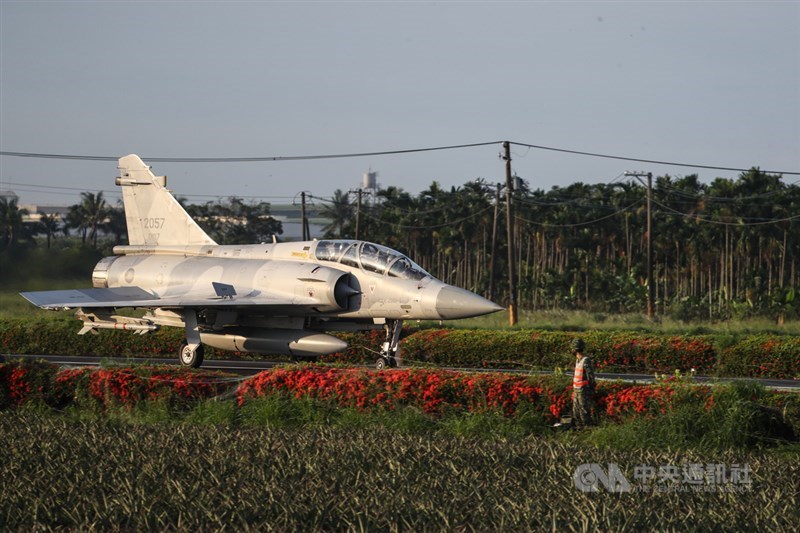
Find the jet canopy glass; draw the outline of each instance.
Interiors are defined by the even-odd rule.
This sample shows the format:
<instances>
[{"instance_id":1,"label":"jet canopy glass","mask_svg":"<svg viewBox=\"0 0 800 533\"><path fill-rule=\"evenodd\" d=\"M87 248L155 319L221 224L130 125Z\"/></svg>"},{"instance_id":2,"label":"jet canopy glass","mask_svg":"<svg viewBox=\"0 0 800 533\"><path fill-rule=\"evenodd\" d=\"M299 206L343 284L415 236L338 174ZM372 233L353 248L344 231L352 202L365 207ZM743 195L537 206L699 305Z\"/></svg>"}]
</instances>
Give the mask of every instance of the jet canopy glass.
<instances>
[{"instance_id":1,"label":"jet canopy glass","mask_svg":"<svg viewBox=\"0 0 800 533\"><path fill-rule=\"evenodd\" d=\"M420 280L431 275L407 257L396 251L383 246L367 242L343 240L323 240L318 242L315 252L315 258L322 261L337 262L352 267L379 274L403 279Z\"/></svg>"}]
</instances>

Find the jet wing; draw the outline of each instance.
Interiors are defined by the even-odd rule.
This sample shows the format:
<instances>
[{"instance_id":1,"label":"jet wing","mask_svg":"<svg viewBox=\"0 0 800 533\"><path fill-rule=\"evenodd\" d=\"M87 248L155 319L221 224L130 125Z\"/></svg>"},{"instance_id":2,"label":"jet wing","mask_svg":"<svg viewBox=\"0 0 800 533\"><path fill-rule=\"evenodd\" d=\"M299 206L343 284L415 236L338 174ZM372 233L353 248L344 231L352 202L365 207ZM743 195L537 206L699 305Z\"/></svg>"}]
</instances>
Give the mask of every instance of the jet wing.
<instances>
[{"instance_id":1,"label":"jet wing","mask_svg":"<svg viewBox=\"0 0 800 533\"><path fill-rule=\"evenodd\" d=\"M160 296L138 287L102 288L25 292L19 294L35 305L44 309L81 308L148 307L231 307L254 306L292 306L317 305L315 300L298 297L289 297L268 295L256 290L242 296L237 296L232 286L216 284L213 291L183 291L171 288L168 295Z\"/></svg>"},{"instance_id":2,"label":"jet wing","mask_svg":"<svg viewBox=\"0 0 800 533\"><path fill-rule=\"evenodd\" d=\"M154 301L154 295L138 287L126 287L122 288L102 288L25 292L19 293L30 302L39 307L45 309L86 307L122 307L135 306L134 303Z\"/></svg>"}]
</instances>

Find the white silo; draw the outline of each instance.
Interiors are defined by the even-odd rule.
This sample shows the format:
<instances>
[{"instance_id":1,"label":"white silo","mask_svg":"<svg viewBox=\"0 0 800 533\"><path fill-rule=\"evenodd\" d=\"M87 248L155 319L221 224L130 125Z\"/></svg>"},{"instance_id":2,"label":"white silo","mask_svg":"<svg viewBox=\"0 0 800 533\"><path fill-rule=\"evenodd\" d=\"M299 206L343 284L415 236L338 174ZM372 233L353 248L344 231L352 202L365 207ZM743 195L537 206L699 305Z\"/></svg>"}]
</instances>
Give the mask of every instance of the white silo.
<instances>
[{"instance_id":1,"label":"white silo","mask_svg":"<svg viewBox=\"0 0 800 533\"><path fill-rule=\"evenodd\" d=\"M362 188L374 191L377 190L377 180L378 172L374 172L370 170L364 173L362 183Z\"/></svg>"}]
</instances>

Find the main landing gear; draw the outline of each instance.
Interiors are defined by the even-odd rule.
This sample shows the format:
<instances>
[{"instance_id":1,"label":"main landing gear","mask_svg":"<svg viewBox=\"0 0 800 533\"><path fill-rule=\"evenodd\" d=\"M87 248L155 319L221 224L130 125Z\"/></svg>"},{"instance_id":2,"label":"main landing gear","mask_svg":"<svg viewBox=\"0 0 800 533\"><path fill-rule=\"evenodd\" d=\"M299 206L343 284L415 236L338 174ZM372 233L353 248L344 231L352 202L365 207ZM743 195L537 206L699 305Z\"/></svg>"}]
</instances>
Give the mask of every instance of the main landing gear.
<instances>
[{"instance_id":1,"label":"main landing gear","mask_svg":"<svg viewBox=\"0 0 800 533\"><path fill-rule=\"evenodd\" d=\"M204 349L203 345L199 345L193 348L185 341L181 343L181 344L178 354L181 365L193 368L199 368L203 362L204 356Z\"/></svg>"},{"instance_id":2,"label":"main landing gear","mask_svg":"<svg viewBox=\"0 0 800 533\"><path fill-rule=\"evenodd\" d=\"M186 367L199 368L203 362L204 354L204 348L201 343L196 311L193 309L186 309L183 314L184 324L185 322L186 341L182 342L178 354L181 365Z\"/></svg>"},{"instance_id":3,"label":"main landing gear","mask_svg":"<svg viewBox=\"0 0 800 533\"><path fill-rule=\"evenodd\" d=\"M387 320L384 326L386 334L386 341L383 343L380 356L377 360L375 365L376 369L381 370L389 368L394 368L398 366L396 357L398 349L399 341L402 328L402 320Z\"/></svg>"}]
</instances>

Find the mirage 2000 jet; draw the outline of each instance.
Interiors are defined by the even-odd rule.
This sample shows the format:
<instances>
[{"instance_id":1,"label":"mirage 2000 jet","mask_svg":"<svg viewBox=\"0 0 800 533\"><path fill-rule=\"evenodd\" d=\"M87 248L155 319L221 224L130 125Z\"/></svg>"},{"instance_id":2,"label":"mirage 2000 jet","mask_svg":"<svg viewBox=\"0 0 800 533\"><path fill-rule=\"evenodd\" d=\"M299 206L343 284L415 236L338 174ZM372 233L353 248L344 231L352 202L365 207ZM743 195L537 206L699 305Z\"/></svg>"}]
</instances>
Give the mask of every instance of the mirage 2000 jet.
<instances>
[{"instance_id":1,"label":"mirage 2000 jet","mask_svg":"<svg viewBox=\"0 0 800 533\"><path fill-rule=\"evenodd\" d=\"M166 176L155 176L136 154L119 158L120 175L115 183L122 188L129 245L114 247L114 256L101 259L91 275L94 288L20 293L30 302L44 309L77 308L76 315L84 324L79 334L105 329L122 329L144 334L165 326L184 327L186 339L177 351L181 364L198 368L203 360L203 344L232 351L290 355L296 358L312 358L346 349L347 343L323 331L352 331L384 327L387 336L375 365L379 368L395 367L402 320L435 320L473 317L502 310L500 306L469 291L442 283L401 253L377 244L352 240L333 240L245 245L218 245L204 232L166 188ZM143 308L147 310L141 319L115 314L115 308Z\"/></svg>"}]
</instances>

